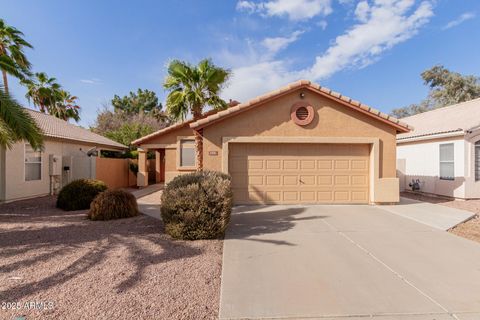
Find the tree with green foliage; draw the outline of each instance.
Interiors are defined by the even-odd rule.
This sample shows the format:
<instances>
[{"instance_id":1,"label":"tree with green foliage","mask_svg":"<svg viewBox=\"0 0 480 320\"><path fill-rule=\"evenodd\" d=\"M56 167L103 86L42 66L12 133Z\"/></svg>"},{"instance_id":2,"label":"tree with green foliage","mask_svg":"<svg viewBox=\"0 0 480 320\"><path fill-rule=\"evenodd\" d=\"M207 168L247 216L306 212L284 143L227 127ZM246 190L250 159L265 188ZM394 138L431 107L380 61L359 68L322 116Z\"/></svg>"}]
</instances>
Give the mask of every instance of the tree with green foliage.
<instances>
[{"instance_id":1,"label":"tree with green foliage","mask_svg":"<svg viewBox=\"0 0 480 320\"><path fill-rule=\"evenodd\" d=\"M413 115L435 109L471 100L480 97L480 78L472 75L463 75L459 73L450 71L443 66L437 65L423 72L421 76L425 83L430 89L428 97L419 104L413 104L409 106L392 110L391 115L401 118Z\"/></svg>"},{"instance_id":2,"label":"tree with green foliage","mask_svg":"<svg viewBox=\"0 0 480 320\"><path fill-rule=\"evenodd\" d=\"M45 72L35 73L35 74L32 78L23 80L21 81L27 88L26 98L38 107L41 112L47 113L63 120L73 119L78 122L80 118L79 114L80 108L76 102L77 97L62 89L62 87L57 83L55 78L48 76Z\"/></svg>"},{"instance_id":3,"label":"tree with green foliage","mask_svg":"<svg viewBox=\"0 0 480 320\"><path fill-rule=\"evenodd\" d=\"M78 97L72 95L67 91L63 90L59 90L55 104L55 107L51 110L50 114L58 118L68 121L70 119L74 119L77 123L80 119L79 112L80 107L77 103Z\"/></svg>"},{"instance_id":4,"label":"tree with green foliage","mask_svg":"<svg viewBox=\"0 0 480 320\"><path fill-rule=\"evenodd\" d=\"M149 125L144 123L134 122L124 122L120 127L115 130L110 131L105 133L106 137L113 140L128 146L133 141L139 138L149 134L155 131L153 127Z\"/></svg>"},{"instance_id":5,"label":"tree with green foliage","mask_svg":"<svg viewBox=\"0 0 480 320\"><path fill-rule=\"evenodd\" d=\"M143 115L141 114L151 115L157 118L161 119L164 115L162 111L162 106L159 102L156 93L147 89L146 90L138 89L137 92L130 92L129 95L122 97L115 95L111 102L111 103L114 108L115 112L124 114L129 115Z\"/></svg>"},{"instance_id":6,"label":"tree with green foliage","mask_svg":"<svg viewBox=\"0 0 480 320\"><path fill-rule=\"evenodd\" d=\"M24 34L14 27L7 25L3 19L0 19L0 70L2 71L4 91L7 95L9 92L7 73L21 80L27 78L30 74L31 65L24 52L24 48L33 48L32 45L23 38Z\"/></svg>"},{"instance_id":7,"label":"tree with green foliage","mask_svg":"<svg viewBox=\"0 0 480 320\"><path fill-rule=\"evenodd\" d=\"M208 106L214 109L222 110L227 108L227 103L221 99L219 95L230 76L230 71L216 66L208 59L204 59L195 66L183 61L173 60L168 67L168 75L165 80L164 84L164 88L169 91L166 103L167 113L177 120L184 120L190 112L194 120L198 120L202 117L204 109ZM200 171L203 169L203 139L200 133L195 131L196 158L197 170Z\"/></svg>"},{"instance_id":8,"label":"tree with green foliage","mask_svg":"<svg viewBox=\"0 0 480 320\"><path fill-rule=\"evenodd\" d=\"M130 92L129 95L122 97L115 95L111 102L113 109L106 106L98 113L95 125L91 129L92 131L105 136L113 140L128 146L135 140L146 135L166 127L171 121L162 110L162 105L158 102L158 98L153 91L138 89L137 92ZM130 147L133 151L133 146Z\"/></svg>"},{"instance_id":9,"label":"tree with green foliage","mask_svg":"<svg viewBox=\"0 0 480 320\"><path fill-rule=\"evenodd\" d=\"M43 144L43 136L41 130L38 126L35 121L25 108L24 108L4 90L5 89L0 85L0 146L3 147L11 148L14 143L24 140L28 142L34 149L38 150L42 148Z\"/></svg>"}]
</instances>

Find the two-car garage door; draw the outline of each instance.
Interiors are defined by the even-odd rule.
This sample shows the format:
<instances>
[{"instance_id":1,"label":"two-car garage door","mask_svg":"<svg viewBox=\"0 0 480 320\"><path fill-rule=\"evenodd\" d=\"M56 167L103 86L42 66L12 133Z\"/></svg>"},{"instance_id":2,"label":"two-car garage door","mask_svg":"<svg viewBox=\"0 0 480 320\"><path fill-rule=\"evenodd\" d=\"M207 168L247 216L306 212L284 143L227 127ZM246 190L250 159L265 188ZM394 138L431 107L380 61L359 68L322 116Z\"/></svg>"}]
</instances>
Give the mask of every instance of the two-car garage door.
<instances>
[{"instance_id":1,"label":"two-car garage door","mask_svg":"<svg viewBox=\"0 0 480 320\"><path fill-rule=\"evenodd\" d=\"M232 184L235 204L268 203L282 204L297 203L368 203L369 187L369 145L359 144L320 144L268 143L230 143L229 148L229 171L232 176Z\"/></svg>"}]
</instances>

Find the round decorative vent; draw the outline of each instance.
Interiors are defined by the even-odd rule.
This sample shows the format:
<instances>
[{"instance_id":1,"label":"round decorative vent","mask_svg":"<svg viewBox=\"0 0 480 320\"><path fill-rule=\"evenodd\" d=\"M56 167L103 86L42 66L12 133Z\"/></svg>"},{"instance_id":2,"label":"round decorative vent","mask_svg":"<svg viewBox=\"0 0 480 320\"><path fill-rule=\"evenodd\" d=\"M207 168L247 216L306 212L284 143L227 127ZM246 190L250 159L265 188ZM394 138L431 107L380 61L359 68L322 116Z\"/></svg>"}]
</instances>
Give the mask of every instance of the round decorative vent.
<instances>
[{"instance_id":1,"label":"round decorative vent","mask_svg":"<svg viewBox=\"0 0 480 320\"><path fill-rule=\"evenodd\" d=\"M296 110L296 117L301 120L305 120L308 116L309 114L307 108L303 107L301 107Z\"/></svg>"},{"instance_id":2,"label":"round decorative vent","mask_svg":"<svg viewBox=\"0 0 480 320\"><path fill-rule=\"evenodd\" d=\"M298 125L304 126L309 124L313 121L314 117L314 111L312 106L307 102L303 101L300 101L291 106L291 119Z\"/></svg>"}]
</instances>

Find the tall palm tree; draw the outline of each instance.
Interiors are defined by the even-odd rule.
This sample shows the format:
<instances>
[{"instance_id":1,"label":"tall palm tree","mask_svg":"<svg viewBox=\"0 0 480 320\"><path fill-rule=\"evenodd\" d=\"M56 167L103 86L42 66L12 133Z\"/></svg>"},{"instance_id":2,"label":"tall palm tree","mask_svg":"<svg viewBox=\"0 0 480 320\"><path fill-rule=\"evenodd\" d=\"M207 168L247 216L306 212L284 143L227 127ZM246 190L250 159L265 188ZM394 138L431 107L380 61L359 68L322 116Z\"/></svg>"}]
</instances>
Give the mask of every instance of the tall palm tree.
<instances>
[{"instance_id":1,"label":"tall palm tree","mask_svg":"<svg viewBox=\"0 0 480 320\"><path fill-rule=\"evenodd\" d=\"M27 88L26 98L39 108L40 111L44 113L54 108L58 97L60 93L61 87L56 81L56 79L52 77L48 77L46 73L42 72L36 74L30 79L23 80L22 82Z\"/></svg>"},{"instance_id":2,"label":"tall palm tree","mask_svg":"<svg viewBox=\"0 0 480 320\"><path fill-rule=\"evenodd\" d=\"M73 96L67 91L63 90L61 86L56 82L56 78L50 77L45 73L41 72L42 73L36 73L32 78L23 80L22 82L27 88L26 98L39 108L41 112L49 114L64 120L73 119L78 122L80 119L79 114L80 108L75 100L79 99L75 96Z\"/></svg>"},{"instance_id":3,"label":"tall palm tree","mask_svg":"<svg viewBox=\"0 0 480 320\"><path fill-rule=\"evenodd\" d=\"M204 59L196 66L190 64L179 60L173 60L168 67L168 75L165 80L164 84L164 88L170 92L167 97L166 106L167 111L175 120L184 120L187 115L191 113L194 121L200 119L206 106L210 106L214 109L227 109L227 103L219 97L219 93L224 86L230 75L230 71L216 66L208 59ZM200 132L194 131L195 137L197 170L203 170L203 139Z\"/></svg>"},{"instance_id":4,"label":"tall palm tree","mask_svg":"<svg viewBox=\"0 0 480 320\"><path fill-rule=\"evenodd\" d=\"M78 97L71 95L68 91L64 90L59 90L56 103L54 108L50 110L50 114L58 118L68 121L70 119L74 119L77 123L80 119L79 112L80 107L77 103Z\"/></svg>"},{"instance_id":5,"label":"tall palm tree","mask_svg":"<svg viewBox=\"0 0 480 320\"><path fill-rule=\"evenodd\" d=\"M24 48L32 48L34 47L23 38L24 34L14 27L7 25L3 19L0 19L0 68L2 72L3 80L4 90L8 95L8 83L7 74L9 74L20 79L23 79L30 74L31 65L24 53Z\"/></svg>"},{"instance_id":6,"label":"tall palm tree","mask_svg":"<svg viewBox=\"0 0 480 320\"><path fill-rule=\"evenodd\" d=\"M35 121L26 109L25 109L8 94L4 90L3 86L0 86L0 146L3 147L11 148L14 143L23 140L28 141L32 147L37 150L42 148L43 144L43 138L42 133Z\"/></svg>"}]
</instances>

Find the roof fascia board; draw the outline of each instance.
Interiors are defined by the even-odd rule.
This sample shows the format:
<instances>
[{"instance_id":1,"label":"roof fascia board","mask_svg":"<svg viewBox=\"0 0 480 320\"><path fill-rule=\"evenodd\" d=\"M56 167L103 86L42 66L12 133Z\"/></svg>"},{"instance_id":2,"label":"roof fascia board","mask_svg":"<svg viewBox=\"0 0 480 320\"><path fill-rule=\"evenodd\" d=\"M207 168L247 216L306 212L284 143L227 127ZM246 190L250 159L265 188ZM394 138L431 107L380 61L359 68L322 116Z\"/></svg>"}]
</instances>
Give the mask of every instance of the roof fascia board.
<instances>
[{"instance_id":1,"label":"roof fascia board","mask_svg":"<svg viewBox=\"0 0 480 320\"><path fill-rule=\"evenodd\" d=\"M463 130L461 131L457 131L445 133L432 134L419 136L416 137L404 138L397 139L397 144L420 141L431 140L439 139L443 138L456 137L465 136L465 132Z\"/></svg>"},{"instance_id":2,"label":"roof fascia board","mask_svg":"<svg viewBox=\"0 0 480 320\"><path fill-rule=\"evenodd\" d=\"M389 116L383 117L381 116L381 112L374 110L379 113L376 115L371 107L362 108L360 103L358 107L351 103L351 99L348 101L341 99L342 96L337 97L333 95L316 88L310 84L303 84L276 94L257 102L251 101L250 105L239 109L233 110L229 113L222 116L218 116L210 121L203 123L200 119L199 121L190 123L190 127L195 130L198 130L206 127L234 116L238 114L259 106L288 94L295 90L303 89L307 89L313 92L321 95L336 102L367 115L371 117L394 127L400 132L404 132L405 133L411 130L393 121L389 120ZM209 117L202 119L203 121Z\"/></svg>"},{"instance_id":3,"label":"roof fascia board","mask_svg":"<svg viewBox=\"0 0 480 320\"><path fill-rule=\"evenodd\" d=\"M103 143L99 143L94 141L84 140L78 140L62 137L47 135L43 135L48 139L49 139L61 142L68 142L72 143L83 144L94 145L102 148L105 150L108 148L112 150L123 150L128 149L128 147L123 145L119 146L108 145Z\"/></svg>"},{"instance_id":4,"label":"roof fascia board","mask_svg":"<svg viewBox=\"0 0 480 320\"><path fill-rule=\"evenodd\" d=\"M308 86L308 90L309 89L325 97L333 100L339 103L352 109L363 113L387 124L395 127L398 131L406 133L406 132L410 132L410 129L404 127L404 126L387 119L391 117L387 115L387 118L381 117L381 111L375 110L379 114L375 114L369 110L373 109L367 106L368 110L364 109L360 106L356 106L351 103L340 98L338 98L321 90L311 87L313 86Z\"/></svg>"}]
</instances>

